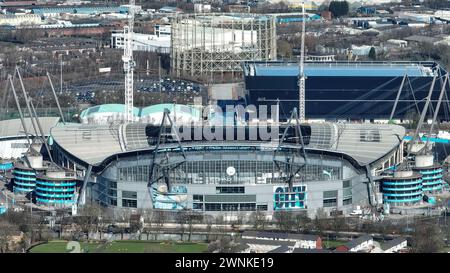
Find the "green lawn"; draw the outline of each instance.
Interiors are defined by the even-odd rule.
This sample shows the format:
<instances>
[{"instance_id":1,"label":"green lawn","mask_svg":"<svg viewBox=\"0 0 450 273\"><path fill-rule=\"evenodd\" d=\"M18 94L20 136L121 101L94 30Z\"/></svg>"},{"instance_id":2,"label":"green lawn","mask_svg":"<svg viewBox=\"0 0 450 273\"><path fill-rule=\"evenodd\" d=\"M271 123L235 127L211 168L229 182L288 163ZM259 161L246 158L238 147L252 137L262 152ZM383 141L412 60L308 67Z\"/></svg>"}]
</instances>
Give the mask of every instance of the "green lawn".
<instances>
[{"instance_id":1,"label":"green lawn","mask_svg":"<svg viewBox=\"0 0 450 273\"><path fill-rule=\"evenodd\" d=\"M336 248L338 246L342 245L346 243L346 241L342 241L328 240L324 240L323 243L323 247L326 248Z\"/></svg>"},{"instance_id":2,"label":"green lawn","mask_svg":"<svg viewBox=\"0 0 450 273\"><path fill-rule=\"evenodd\" d=\"M207 243L180 243L164 242L142 241L115 241L110 243L81 243L81 252L94 253L199 253L204 252L207 248ZM32 253L66 253L71 251L66 249L67 241L50 241L50 242L33 247L30 251Z\"/></svg>"}]
</instances>

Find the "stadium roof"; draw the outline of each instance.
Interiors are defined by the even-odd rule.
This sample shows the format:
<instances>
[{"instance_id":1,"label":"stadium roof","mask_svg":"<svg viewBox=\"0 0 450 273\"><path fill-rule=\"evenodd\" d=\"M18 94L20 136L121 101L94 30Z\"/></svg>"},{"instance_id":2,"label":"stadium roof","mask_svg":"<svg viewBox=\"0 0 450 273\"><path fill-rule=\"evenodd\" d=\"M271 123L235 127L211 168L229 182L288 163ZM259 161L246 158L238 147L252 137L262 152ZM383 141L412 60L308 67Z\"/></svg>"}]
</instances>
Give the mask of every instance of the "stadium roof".
<instances>
[{"instance_id":1,"label":"stadium roof","mask_svg":"<svg viewBox=\"0 0 450 273\"><path fill-rule=\"evenodd\" d=\"M91 165L98 166L109 157L118 154L136 151L150 150L155 148L148 143L146 133L146 124L138 123L109 126L107 125L89 125L73 124L51 128L51 134L56 144L78 159ZM311 135L309 144L306 146L307 150L329 151L344 154L352 158L361 166L377 161L397 147L405 134L405 130L402 126L386 124L351 124L329 123L311 123ZM260 146L261 142L243 141L222 141L219 146L246 146L251 145ZM203 141L201 142L183 142L184 146L212 146L211 141ZM168 147L177 146L176 144L164 144ZM288 146L293 144L285 144Z\"/></svg>"},{"instance_id":2,"label":"stadium roof","mask_svg":"<svg viewBox=\"0 0 450 273\"><path fill-rule=\"evenodd\" d=\"M165 103L167 104L158 104L146 107L141 109L139 116L141 117L152 114L163 113L164 109L168 109L172 114L173 112L178 113L191 114L192 116L199 117L201 116L200 110L190 106L178 104L171 104Z\"/></svg>"},{"instance_id":3,"label":"stadium roof","mask_svg":"<svg viewBox=\"0 0 450 273\"><path fill-rule=\"evenodd\" d=\"M171 104L168 103L164 104L158 104L142 108L134 107L134 116L139 117L143 117L148 115L157 114L162 114L164 111L164 109L168 109L172 113L179 113L188 114L194 117L200 117L201 115L200 110L194 107L185 105L177 104ZM97 113L124 113L125 109L125 104L103 104L88 108L82 111L79 118L86 118L90 115Z\"/></svg>"},{"instance_id":4,"label":"stadium roof","mask_svg":"<svg viewBox=\"0 0 450 273\"><path fill-rule=\"evenodd\" d=\"M363 77L401 77L406 74L410 77L429 77L433 76L429 67L418 63L410 63L406 62L400 63L361 63L355 62L351 63L345 62L329 62L325 63L315 62L316 63L305 62L305 76L327 76L336 77L340 76ZM244 64L244 72L246 76L299 76L299 70L298 63L263 62L262 62L248 62Z\"/></svg>"},{"instance_id":5,"label":"stadium roof","mask_svg":"<svg viewBox=\"0 0 450 273\"><path fill-rule=\"evenodd\" d=\"M95 113L124 113L125 111L125 105L123 104L101 104L103 105L99 105L88 108L82 111L80 115L81 118L85 118L85 117ZM134 108L134 114L135 116L139 116L139 108L135 107Z\"/></svg>"},{"instance_id":6,"label":"stadium roof","mask_svg":"<svg viewBox=\"0 0 450 273\"><path fill-rule=\"evenodd\" d=\"M0 120L0 139L10 138L25 137L25 133L23 129L22 124L20 119L12 119L8 120ZM60 119L59 117L40 117L39 120L45 135L50 135L50 128L56 126ZM34 129L33 129L30 118L26 118L24 119L27 132L32 135L35 135Z\"/></svg>"}]
</instances>

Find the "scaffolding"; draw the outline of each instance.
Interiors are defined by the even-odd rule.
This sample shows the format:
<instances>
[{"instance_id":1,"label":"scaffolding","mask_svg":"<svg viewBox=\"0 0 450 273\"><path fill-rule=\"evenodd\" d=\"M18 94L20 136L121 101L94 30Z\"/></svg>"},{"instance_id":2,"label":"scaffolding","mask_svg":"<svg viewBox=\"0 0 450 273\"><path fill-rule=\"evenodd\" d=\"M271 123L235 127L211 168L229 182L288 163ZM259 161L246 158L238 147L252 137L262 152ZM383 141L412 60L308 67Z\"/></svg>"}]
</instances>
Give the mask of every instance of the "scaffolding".
<instances>
[{"instance_id":1,"label":"scaffolding","mask_svg":"<svg viewBox=\"0 0 450 273\"><path fill-rule=\"evenodd\" d=\"M273 16L253 14L187 14L177 15L172 24L171 59L172 73L178 77L186 77L198 79L206 82L231 81L242 76L242 61L249 60L262 61L275 60L277 55L276 36L276 22Z\"/></svg>"}]
</instances>

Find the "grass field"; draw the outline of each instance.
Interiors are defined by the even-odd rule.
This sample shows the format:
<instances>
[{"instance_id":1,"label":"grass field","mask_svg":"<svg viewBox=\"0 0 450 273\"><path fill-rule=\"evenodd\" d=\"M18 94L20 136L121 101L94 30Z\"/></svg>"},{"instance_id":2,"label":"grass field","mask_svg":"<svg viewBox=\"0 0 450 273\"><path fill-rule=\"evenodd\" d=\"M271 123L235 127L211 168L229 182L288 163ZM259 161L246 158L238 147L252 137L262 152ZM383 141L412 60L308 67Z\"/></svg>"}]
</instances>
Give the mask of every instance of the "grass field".
<instances>
[{"instance_id":1,"label":"grass field","mask_svg":"<svg viewBox=\"0 0 450 273\"><path fill-rule=\"evenodd\" d=\"M324 240L323 243L323 247L326 248L334 248L338 246L342 245L346 243L346 241L342 241L328 240Z\"/></svg>"},{"instance_id":2,"label":"grass field","mask_svg":"<svg viewBox=\"0 0 450 273\"><path fill-rule=\"evenodd\" d=\"M115 241L108 243L80 243L81 252L88 253L200 253L206 251L207 247L207 243L181 243L165 242L143 241ZM50 242L36 246L30 249L29 253L68 253L72 251L66 249L68 241L50 241Z\"/></svg>"}]
</instances>

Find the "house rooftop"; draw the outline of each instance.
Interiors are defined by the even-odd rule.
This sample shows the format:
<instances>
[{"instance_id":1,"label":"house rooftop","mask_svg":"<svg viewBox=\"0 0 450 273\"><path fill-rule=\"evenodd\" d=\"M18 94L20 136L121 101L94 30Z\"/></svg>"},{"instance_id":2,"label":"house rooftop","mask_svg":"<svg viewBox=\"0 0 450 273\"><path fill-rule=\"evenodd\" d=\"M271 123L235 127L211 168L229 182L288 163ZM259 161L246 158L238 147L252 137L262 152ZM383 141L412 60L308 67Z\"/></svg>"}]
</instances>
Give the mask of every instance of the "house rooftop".
<instances>
[{"instance_id":1,"label":"house rooftop","mask_svg":"<svg viewBox=\"0 0 450 273\"><path fill-rule=\"evenodd\" d=\"M407 240L406 238L402 237L397 237L397 238L390 240L382 244L381 247L382 250L387 250L400 244Z\"/></svg>"},{"instance_id":2,"label":"house rooftop","mask_svg":"<svg viewBox=\"0 0 450 273\"><path fill-rule=\"evenodd\" d=\"M347 244L343 245L349 249L351 249L363 243L364 242L368 241L373 239L372 236L368 235L363 235L361 236L346 243Z\"/></svg>"}]
</instances>

